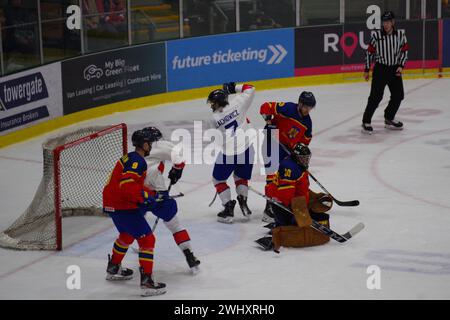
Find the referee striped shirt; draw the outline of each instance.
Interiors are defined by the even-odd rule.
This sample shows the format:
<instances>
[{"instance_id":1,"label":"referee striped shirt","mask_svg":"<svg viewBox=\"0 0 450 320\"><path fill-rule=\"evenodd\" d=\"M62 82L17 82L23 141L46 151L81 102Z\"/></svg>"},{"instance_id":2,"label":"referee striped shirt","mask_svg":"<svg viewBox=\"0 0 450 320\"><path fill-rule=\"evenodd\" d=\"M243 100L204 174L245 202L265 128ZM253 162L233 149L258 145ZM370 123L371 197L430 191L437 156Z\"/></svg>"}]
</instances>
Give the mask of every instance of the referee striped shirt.
<instances>
[{"instance_id":1,"label":"referee striped shirt","mask_svg":"<svg viewBox=\"0 0 450 320\"><path fill-rule=\"evenodd\" d=\"M368 48L366 52L365 65L365 71L369 71L372 60L378 63L388 66L399 66L403 68L407 60L409 47L404 30L400 30L394 29L392 33L388 35L384 30L378 30L374 31L373 30Z\"/></svg>"}]
</instances>

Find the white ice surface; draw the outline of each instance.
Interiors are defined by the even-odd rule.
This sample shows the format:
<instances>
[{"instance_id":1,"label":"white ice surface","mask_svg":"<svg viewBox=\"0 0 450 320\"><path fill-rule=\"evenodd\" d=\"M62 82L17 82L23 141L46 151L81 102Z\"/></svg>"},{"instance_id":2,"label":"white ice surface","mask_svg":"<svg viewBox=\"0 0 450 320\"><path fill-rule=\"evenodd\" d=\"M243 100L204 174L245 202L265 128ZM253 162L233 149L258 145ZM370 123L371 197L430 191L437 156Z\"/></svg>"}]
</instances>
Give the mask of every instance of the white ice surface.
<instances>
[{"instance_id":1,"label":"white ice surface","mask_svg":"<svg viewBox=\"0 0 450 320\"><path fill-rule=\"evenodd\" d=\"M397 118L405 123L405 130L399 132L387 131L382 127L383 112L389 93L387 88L384 99L374 118L375 135L367 136L360 134L360 122L369 91L369 84L363 83L263 91L257 92L249 117L257 128L264 125L258 113L259 105L265 101L296 101L300 90L312 90L319 102L312 114L314 136L311 146L313 153L311 170L323 185L340 200L359 199L360 207L333 207L331 225L338 232L345 232L361 220L367 227L345 245L334 242L318 247L303 249L283 249L280 255L261 251L255 247L254 240L265 234L260 218L266 201L251 193L249 204L254 213L251 222L239 223L240 212L237 207L235 224L226 225L216 222L216 214L221 208L218 200L210 209L208 205L215 192L211 183L212 165L188 165L184 171L183 179L174 190L182 191L187 195L179 200L179 217L190 232L195 253L201 260L201 273L195 276L189 274L184 258L163 224L159 224L156 232L155 269L156 280L167 283L168 294L147 299L396 299L450 299L450 79L405 81L406 96ZM112 223L108 218L78 218L65 219L63 227L64 250L60 252L25 252L0 249L0 299L139 299L138 276L126 283L111 283L104 280L107 255L117 234ZM42 161L41 142L59 132L54 132L0 150L0 229L6 229L28 206L40 181ZM81 123L61 130L66 131L93 124L128 123L130 131L144 125L156 124L170 131L177 127L190 127L193 119L203 119L210 111L203 99L121 113ZM66 289L67 267L74 264L81 267L81 290ZM366 285L368 275L365 271L370 264L381 267L381 290L369 290ZM123 263L137 271L137 255L130 250ZM252 185L262 191L264 186L263 177L255 170L255 180ZM314 190L320 189L311 181Z\"/></svg>"}]
</instances>

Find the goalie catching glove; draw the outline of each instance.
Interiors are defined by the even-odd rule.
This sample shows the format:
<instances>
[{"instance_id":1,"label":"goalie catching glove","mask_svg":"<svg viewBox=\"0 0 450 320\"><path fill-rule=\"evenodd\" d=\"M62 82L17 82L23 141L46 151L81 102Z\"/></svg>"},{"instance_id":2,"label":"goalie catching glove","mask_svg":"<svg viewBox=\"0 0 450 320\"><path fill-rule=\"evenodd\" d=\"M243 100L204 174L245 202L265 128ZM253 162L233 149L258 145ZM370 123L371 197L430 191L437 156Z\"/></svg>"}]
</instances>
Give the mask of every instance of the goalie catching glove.
<instances>
[{"instance_id":1,"label":"goalie catching glove","mask_svg":"<svg viewBox=\"0 0 450 320\"><path fill-rule=\"evenodd\" d=\"M323 213L327 212L332 208L333 202L333 198L329 195L321 192L317 193L313 192L315 191L309 190L309 207L308 205L309 210L313 213Z\"/></svg>"}]
</instances>

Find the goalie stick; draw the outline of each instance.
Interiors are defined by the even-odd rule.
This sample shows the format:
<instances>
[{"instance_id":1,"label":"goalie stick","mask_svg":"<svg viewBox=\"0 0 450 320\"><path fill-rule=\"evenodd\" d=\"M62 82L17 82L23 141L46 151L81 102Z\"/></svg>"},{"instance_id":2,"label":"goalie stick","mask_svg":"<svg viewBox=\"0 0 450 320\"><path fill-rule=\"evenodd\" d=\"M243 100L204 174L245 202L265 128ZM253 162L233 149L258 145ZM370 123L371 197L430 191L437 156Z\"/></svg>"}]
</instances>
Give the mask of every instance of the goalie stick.
<instances>
[{"instance_id":1,"label":"goalie stick","mask_svg":"<svg viewBox=\"0 0 450 320\"><path fill-rule=\"evenodd\" d=\"M339 200L334 197L311 173L310 171L305 168L309 175L327 195L329 195L337 205L342 206L357 206L361 203L358 200L342 201ZM287 152L290 156L292 153L287 147L280 143L279 144L283 149L286 153Z\"/></svg>"},{"instance_id":2,"label":"goalie stick","mask_svg":"<svg viewBox=\"0 0 450 320\"><path fill-rule=\"evenodd\" d=\"M342 235L325 226L314 220L312 220L311 227L320 232L328 236L339 243L343 243L347 241L353 237L358 233L364 228L364 224L360 222L353 227L349 231ZM275 200L265 195L253 188L254 187L248 186L249 190L250 190L264 198L270 202L289 212L293 214L291 210L282 204Z\"/></svg>"}]
</instances>

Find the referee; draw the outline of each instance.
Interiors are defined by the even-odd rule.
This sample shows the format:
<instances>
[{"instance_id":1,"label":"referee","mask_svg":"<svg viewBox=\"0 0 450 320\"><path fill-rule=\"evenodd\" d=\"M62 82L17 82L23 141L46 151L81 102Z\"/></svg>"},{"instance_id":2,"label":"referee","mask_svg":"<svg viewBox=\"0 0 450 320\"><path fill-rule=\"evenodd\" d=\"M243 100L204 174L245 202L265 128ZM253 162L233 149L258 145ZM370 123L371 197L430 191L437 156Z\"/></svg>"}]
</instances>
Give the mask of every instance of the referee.
<instances>
[{"instance_id":1,"label":"referee","mask_svg":"<svg viewBox=\"0 0 450 320\"><path fill-rule=\"evenodd\" d=\"M365 80L369 81L369 71L372 59L376 61L373 70L372 81L370 94L365 110L362 121L362 133L372 134L373 130L371 123L372 116L382 99L386 85L388 86L391 93L390 100L384 112L385 124L385 128L390 129L399 130L403 130L403 122L393 120L404 97L404 91L402 77L402 71L407 60L408 50L408 43L404 31L397 30L395 27L394 13L391 11L386 11L381 18L383 25L382 29L374 32L371 37L370 43L366 52L364 76Z\"/></svg>"}]
</instances>

